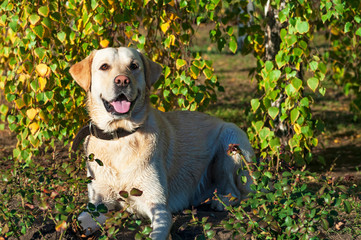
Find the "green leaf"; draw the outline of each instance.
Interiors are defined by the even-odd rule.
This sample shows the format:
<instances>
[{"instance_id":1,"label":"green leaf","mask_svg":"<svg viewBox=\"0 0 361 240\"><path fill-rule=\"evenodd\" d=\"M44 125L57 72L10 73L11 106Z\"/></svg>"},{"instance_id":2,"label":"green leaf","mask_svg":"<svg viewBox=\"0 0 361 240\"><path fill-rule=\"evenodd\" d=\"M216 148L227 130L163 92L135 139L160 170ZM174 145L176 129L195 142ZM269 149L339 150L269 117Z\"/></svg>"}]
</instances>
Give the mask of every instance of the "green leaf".
<instances>
[{"instance_id":1,"label":"green leaf","mask_svg":"<svg viewBox=\"0 0 361 240\"><path fill-rule=\"evenodd\" d=\"M103 162L101 160L97 159L95 159L95 162L97 162L99 166L104 166Z\"/></svg>"},{"instance_id":2,"label":"green leaf","mask_svg":"<svg viewBox=\"0 0 361 240\"><path fill-rule=\"evenodd\" d=\"M185 66L187 62L185 60L181 59L177 59L176 62L176 68L179 69L184 66Z\"/></svg>"},{"instance_id":3,"label":"green leaf","mask_svg":"<svg viewBox=\"0 0 361 240\"><path fill-rule=\"evenodd\" d=\"M147 235L149 235L152 231L153 229L151 227L147 226L145 226L144 231L143 229L142 234Z\"/></svg>"},{"instance_id":4,"label":"green leaf","mask_svg":"<svg viewBox=\"0 0 361 240\"><path fill-rule=\"evenodd\" d=\"M272 174L271 172L267 171L263 173L265 174L264 175L269 178L271 179L273 175Z\"/></svg>"},{"instance_id":5,"label":"green leaf","mask_svg":"<svg viewBox=\"0 0 361 240\"><path fill-rule=\"evenodd\" d=\"M36 48L34 51L36 56L40 59L38 60L43 60L43 57L44 59L46 53L45 49L41 48Z\"/></svg>"},{"instance_id":6,"label":"green leaf","mask_svg":"<svg viewBox=\"0 0 361 240\"><path fill-rule=\"evenodd\" d=\"M287 19L287 14L286 16L287 12L286 9L282 9L284 10L280 11L278 16L279 18L280 23L282 23L286 21Z\"/></svg>"},{"instance_id":7,"label":"green leaf","mask_svg":"<svg viewBox=\"0 0 361 240\"><path fill-rule=\"evenodd\" d=\"M269 72L273 69L274 66L272 62L270 61L266 61L265 66L266 71Z\"/></svg>"},{"instance_id":8,"label":"green leaf","mask_svg":"<svg viewBox=\"0 0 361 240\"><path fill-rule=\"evenodd\" d=\"M310 89L311 89L314 93L317 88L319 84L319 80L317 78L313 77L311 79L310 77L307 81L307 83Z\"/></svg>"},{"instance_id":9,"label":"green leaf","mask_svg":"<svg viewBox=\"0 0 361 240\"><path fill-rule=\"evenodd\" d=\"M49 8L47 6L43 6L39 8L38 11L39 15L46 17L49 15Z\"/></svg>"},{"instance_id":10,"label":"green leaf","mask_svg":"<svg viewBox=\"0 0 361 240\"><path fill-rule=\"evenodd\" d=\"M303 34L309 31L309 25L307 21L297 21L296 25L296 29L299 33Z\"/></svg>"},{"instance_id":11,"label":"green leaf","mask_svg":"<svg viewBox=\"0 0 361 240\"><path fill-rule=\"evenodd\" d=\"M318 62L317 61L313 61L309 63L310 68L312 71L316 71L318 68Z\"/></svg>"},{"instance_id":12,"label":"green leaf","mask_svg":"<svg viewBox=\"0 0 361 240\"><path fill-rule=\"evenodd\" d=\"M287 227L288 225L288 227L292 226L292 224L293 222L291 217L289 216L288 215L285 219L285 223Z\"/></svg>"},{"instance_id":13,"label":"green leaf","mask_svg":"<svg viewBox=\"0 0 361 240\"><path fill-rule=\"evenodd\" d=\"M62 42L64 42L66 38L66 33L64 32L58 32L57 34L57 38Z\"/></svg>"},{"instance_id":14,"label":"green leaf","mask_svg":"<svg viewBox=\"0 0 361 240\"><path fill-rule=\"evenodd\" d=\"M140 190L135 188L132 188L130 192L130 195L133 196L140 196L144 193Z\"/></svg>"},{"instance_id":15,"label":"green leaf","mask_svg":"<svg viewBox=\"0 0 361 240\"><path fill-rule=\"evenodd\" d=\"M88 210L93 212L94 211L96 210L96 206L94 204L90 203L88 203L87 208L88 206Z\"/></svg>"},{"instance_id":16,"label":"green leaf","mask_svg":"<svg viewBox=\"0 0 361 240\"><path fill-rule=\"evenodd\" d=\"M303 53L302 49L296 47L296 48L293 49L293 54L298 57L301 57Z\"/></svg>"},{"instance_id":17,"label":"green leaf","mask_svg":"<svg viewBox=\"0 0 361 240\"><path fill-rule=\"evenodd\" d=\"M361 21L361 16L360 15L356 15L354 18L354 20L358 23L360 23Z\"/></svg>"},{"instance_id":18,"label":"green leaf","mask_svg":"<svg viewBox=\"0 0 361 240\"><path fill-rule=\"evenodd\" d=\"M107 213L108 211L108 207L107 209L106 205L102 204L99 204L96 208L99 213Z\"/></svg>"},{"instance_id":19,"label":"green leaf","mask_svg":"<svg viewBox=\"0 0 361 240\"><path fill-rule=\"evenodd\" d=\"M261 140L266 140L268 136L269 136L271 131L270 130L268 127L264 127L266 128L263 128L260 132L259 136Z\"/></svg>"},{"instance_id":20,"label":"green leaf","mask_svg":"<svg viewBox=\"0 0 361 240\"><path fill-rule=\"evenodd\" d=\"M294 88L298 91L299 91L302 86L302 80L298 79L299 78L294 78L291 83Z\"/></svg>"},{"instance_id":21,"label":"green leaf","mask_svg":"<svg viewBox=\"0 0 361 240\"><path fill-rule=\"evenodd\" d=\"M45 30L44 29L42 25L37 25L39 26L36 26L32 29L33 31L36 35L37 36L41 39L45 38L44 37Z\"/></svg>"},{"instance_id":22,"label":"green leaf","mask_svg":"<svg viewBox=\"0 0 361 240\"><path fill-rule=\"evenodd\" d=\"M252 122L252 124L255 129L258 134L259 132L262 128L264 124L264 122L262 121L257 121L256 123Z\"/></svg>"},{"instance_id":23,"label":"green leaf","mask_svg":"<svg viewBox=\"0 0 361 240\"><path fill-rule=\"evenodd\" d=\"M183 107L184 103L185 102L183 98L178 98L177 103L178 101L178 106L181 107Z\"/></svg>"},{"instance_id":24,"label":"green leaf","mask_svg":"<svg viewBox=\"0 0 361 240\"><path fill-rule=\"evenodd\" d=\"M344 201L344 208L347 214L348 213L349 214L350 213L352 209L351 205L349 201Z\"/></svg>"},{"instance_id":25,"label":"green leaf","mask_svg":"<svg viewBox=\"0 0 361 240\"><path fill-rule=\"evenodd\" d=\"M119 195L124 198L128 198L129 196L128 192L126 191L121 191L120 190Z\"/></svg>"},{"instance_id":26,"label":"green leaf","mask_svg":"<svg viewBox=\"0 0 361 240\"><path fill-rule=\"evenodd\" d=\"M230 41L229 44L229 48L232 53L236 53L237 49L237 42L235 37L233 36Z\"/></svg>"},{"instance_id":27,"label":"green leaf","mask_svg":"<svg viewBox=\"0 0 361 240\"><path fill-rule=\"evenodd\" d=\"M29 20L32 25L36 25L38 22L39 20L40 22L40 17L38 15L34 14L33 14L29 16Z\"/></svg>"},{"instance_id":28,"label":"green leaf","mask_svg":"<svg viewBox=\"0 0 361 240\"><path fill-rule=\"evenodd\" d=\"M326 88L322 87L318 89L320 90L319 91L322 96L324 96L326 92Z\"/></svg>"},{"instance_id":29,"label":"green leaf","mask_svg":"<svg viewBox=\"0 0 361 240\"><path fill-rule=\"evenodd\" d=\"M287 36L286 40L288 45L293 46L297 41L298 40L296 35L292 34L292 35Z\"/></svg>"},{"instance_id":30,"label":"green leaf","mask_svg":"<svg viewBox=\"0 0 361 240\"><path fill-rule=\"evenodd\" d=\"M298 118L300 114L300 113L298 109L294 108L291 112L290 114L291 122L294 123L295 123L295 120L296 122Z\"/></svg>"},{"instance_id":31,"label":"green leaf","mask_svg":"<svg viewBox=\"0 0 361 240\"><path fill-rule=\"evenodd\" d=\"M305 98L302 98L300 102L300 106L307 107L308 109L309 105L309 99L307 97L303 97Z\"/></svg>"},{"instance_id":32,"label":"green leaf","mask_svg":"<svg viewBox=\"0 0 361 240\"><path fill-rule=\"evenodd\" d=\"M275 107L271 107L269 108L268 109L268 113L270 117L274 120L278 114L279 112L279 108Z\"/></svg>"},{"instance_id":33,"label":"green leaf","mask_svg":"<svg viewBox=\"0 0 361 240\"><path fill-rule=\"evenodd\" d=\"M277 65L279 69L283 67L287 62L284 59L284 53L280 51L279 51L276 56L275 58L276 62Z\"/></svg>"},{"instance_id":34,"label":"green leaf","mask_svg":"<svg viewBox=\"0 0 361 240\"><path fill-rule=\"evenodd\" d=\"M288 96L292 96L296 91L296 90L293 86L292 84L288 84L285 89L286 93Z\"/></svg>"},{"instance_id":35,"label":"green leaf","mask_svg":"<svg viewBox=\"0 0 361 240\"><path fill-rule=\"evenodd\" d=\"M179 5L181 9L187 6L188 5L187 0L181 0L179 4Z\"/></svg>"},{"instance_id":36,"label":"green leaf","mask_svg":"<svg viewBox=\"0 0 361 240\"><path fill-rule=\"evenodd\" d=\"M327 231L329 228L329 223L327 219L325 218L321 218L322 227L325 228L323 229Z\"/></svg>"},{"instance_id":37,"label":"green leaf","mask_svg":"<svg viewBox=\"0 0 361 240\"><path fill-rule=\"evenodd\" d=\"M359 27L355 33L356 35L361 36L361 26L360 29Z\"/></svg>"},{"instance_id":38,"label":"green leaf","mask_svg":"<svg viewBox=\"0 0 361 240\"><path fill-rule=\"evenodd\" d=\"M344 27L344 32L347 33L351 30L352 26L352 23L348 22L347 22Z\"/></svg>"},{"instance_id":39,"label":"green leaf","mask_svg":"<svg viewBox=\"0 0 361 240\"><path fill-rule=\"evenodd\" d=\"M54 94L54 92L52 91L49 91L45 92L46 101L47 100L51 100L53 98Z\"/></svg>"},{"instance_id":40,"label":"green leaf","mask_svg":"<svg viewBox=\"0 0 361 240\"><path fill-rule=\"evenodd\" d=\"M260 104L259 99L252 99L251 102L251 104L253 112L254 112L259 108Z\"/></svg>"},{"instance_id":41,"label":"green leaf","mask_svg":"<svg viewBox=\"0 0 361 240\"><path fill-rule=\"evenodd\" d=\"M271 71L269 75L270 80L271 82L275 82L279 79L281 75L281 71L276 69L276 70Z\"/></svg>"},{"instance_id":42,"label":"green leaf","mask_svg":"<svg viewBox=\"0 0 361 240\"><path fill-rule=\"evenodd\" d=\"M3 104L1 104L0 107L0 113L4 115L6 115L9 109L9 107L7 105Z\"/></svg>"},{"instance_id":43,"label":"green leaf","mask_svg":"<svg viewBox=\"0 0 361 240\"><path fill-rule=\"evenodd\" d=\"M206 67L203 71L204 75L205 75L206 79L210 79L213 75L213 71L211 69L207 68Z\"/></svg>"},{"instance_id":44,"label":"green leaf","mask_svg":"<svg viewBox=\"0 0 361 240\"><path fill-rule=\"evenodd\" d=\"M61 16L59 12L52 12L50 16L50 19L54 21L59 22L61 20Z\"/></svg>"}]
</instances>

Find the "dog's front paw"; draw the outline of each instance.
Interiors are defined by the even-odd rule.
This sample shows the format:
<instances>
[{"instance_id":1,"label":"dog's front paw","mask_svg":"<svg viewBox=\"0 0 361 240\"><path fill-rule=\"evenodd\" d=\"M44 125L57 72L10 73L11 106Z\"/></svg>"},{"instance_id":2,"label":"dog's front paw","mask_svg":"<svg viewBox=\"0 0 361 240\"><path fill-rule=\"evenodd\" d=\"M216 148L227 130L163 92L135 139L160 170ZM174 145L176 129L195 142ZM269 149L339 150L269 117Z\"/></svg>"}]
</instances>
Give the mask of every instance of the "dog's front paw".
<instances>
[{"instance_id":1,"label":"dog's front paw","mask_svg":"<svg viewBox=\"0 0 361 240\"><path fill-rule=\"evenodd\" d=\"M88 236L100 229L100 225L104 224L106 220L106 216L102 214L94 220L90 213L88 212L82 212L78 217L78 221L80 222L80 226L82 227L85 232L83 233L87 236Z\"/></svg>"}]
</instances>

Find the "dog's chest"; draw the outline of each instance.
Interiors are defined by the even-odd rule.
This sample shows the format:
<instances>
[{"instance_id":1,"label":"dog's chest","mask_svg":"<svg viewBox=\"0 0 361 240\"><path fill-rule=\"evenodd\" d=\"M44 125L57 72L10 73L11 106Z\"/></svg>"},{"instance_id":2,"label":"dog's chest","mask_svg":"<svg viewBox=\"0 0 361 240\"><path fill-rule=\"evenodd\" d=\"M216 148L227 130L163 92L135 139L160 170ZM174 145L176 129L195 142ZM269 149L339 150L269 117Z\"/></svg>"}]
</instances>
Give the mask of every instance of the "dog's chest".
<instances>
[{"instance_id":1,"label":"dog's chest","mask_svg":"<svg viewBox=\"0 0 361 240\"><path fill-rule=\"evenodd\" d=\"M115 140L102 140L92 136L87 140L86 149L87 154L94 154L94 158L100 160L102 164L98 164L99 161L91 162L90 166L94 176L93 177L103 178L107 179L107 176L113 176L113 178L118 178L123 181L130 176L134 179L135 175L141 175L143 169L147 168L149 163L151 152L152 152L153 144L148 137L140 137L136 134Z\"/></svg>"}]
</instances>

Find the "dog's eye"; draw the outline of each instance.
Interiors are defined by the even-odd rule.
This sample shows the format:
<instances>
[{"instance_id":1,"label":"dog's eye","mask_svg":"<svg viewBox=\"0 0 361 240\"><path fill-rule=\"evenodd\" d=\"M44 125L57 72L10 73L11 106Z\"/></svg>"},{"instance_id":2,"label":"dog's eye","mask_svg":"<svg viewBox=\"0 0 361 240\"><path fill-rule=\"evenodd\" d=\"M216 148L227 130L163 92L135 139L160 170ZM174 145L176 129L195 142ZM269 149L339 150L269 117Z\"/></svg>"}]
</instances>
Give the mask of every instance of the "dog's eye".
<instances>
[{"instance_id":1,"label":"dog's eye","mask_svg":"<svg viewBox=\"0 0 361 240\"><path fill-rule=\"evenodd\" d=\"M107 64L103 64L102 66L101 64L100 70L103 70L104 71L109 69L111 67Z\"/></svg>"},{"instance_id":2,"label":"dog's eye","mask_svg":"<svg viewBox=\"0 0 361 240\"><path fill-rule=\"evenodd\" d=\"M139 68L138 64L134 62L132 62L129 67L131 70L135 70Z\"/></svg>"}]
</instances>

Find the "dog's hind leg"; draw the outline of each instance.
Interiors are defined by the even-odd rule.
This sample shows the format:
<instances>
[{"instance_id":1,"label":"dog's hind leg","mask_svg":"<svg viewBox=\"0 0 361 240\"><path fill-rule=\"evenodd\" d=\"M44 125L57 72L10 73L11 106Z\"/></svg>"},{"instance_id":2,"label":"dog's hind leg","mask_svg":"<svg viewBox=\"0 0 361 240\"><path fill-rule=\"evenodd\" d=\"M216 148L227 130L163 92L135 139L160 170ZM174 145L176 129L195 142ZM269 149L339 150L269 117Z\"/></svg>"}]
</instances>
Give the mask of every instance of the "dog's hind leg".
<instances>
[{"instance_id":1,"label":"dog's hind leg","mask_svg":"<svg viewBox=\"0 0 361 240\"><path fill-rule=\"evenodd\" d=\"M254 157L254 152L250 144L246 133L244 132L235 125L231 123L225 123L219 136L218 149L212 171L213 178L216 184L217 194L221 201L217 200L212 201L212 207L217 210L224 210L224 205L233 205L245 198L250 191L250 185L252 181L251 177L246 169L244 161L242 159L242 155L247 162L251 162ZM229 147L236 146L241 150L241 153L237 153L229 152ZM244 186L241 182L242 176L246 176L247 182Z\"/></svg>"}]
</instances>

